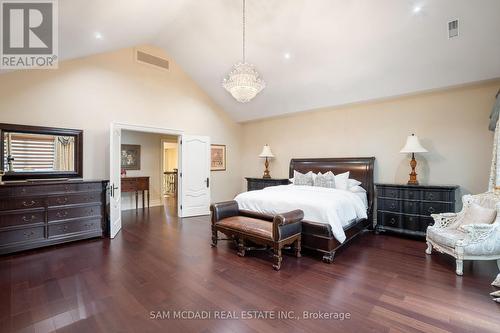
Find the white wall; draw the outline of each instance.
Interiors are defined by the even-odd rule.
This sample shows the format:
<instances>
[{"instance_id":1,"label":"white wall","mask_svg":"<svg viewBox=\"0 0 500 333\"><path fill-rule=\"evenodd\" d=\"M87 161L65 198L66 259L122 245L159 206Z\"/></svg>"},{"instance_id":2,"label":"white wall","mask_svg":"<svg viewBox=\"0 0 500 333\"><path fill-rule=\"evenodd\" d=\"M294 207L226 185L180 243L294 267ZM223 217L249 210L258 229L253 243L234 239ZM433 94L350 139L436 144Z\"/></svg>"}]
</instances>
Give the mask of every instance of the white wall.
<instances>
[{"instance_id":1,"label":"white wall","mask_svg":"<svg viewBox=\"0 0 500 333\"><path fill-rule=\"evenodd\" d=\"M109 128L111 121L181 130L186 134L211 136L212 142L227 144L227 171L212 173L211 197L213 201L230 200L241 188L240 152L241 126L228 117L171 58L160 50L150 47L144 46L140 49L147 49L153 53L167 57L170 62L170 71L161 70L135 62L133 49L129 48L113 52L61 62L57 70L16 71L0 75L0 122L20 124L84 129L84 178L109 179Z\"/></svg>"},{"instance_id":2,"label":"white wall","mask_svg":"<svg viewBox=\"0 0 500 333\"><path fill-rule=\"evenodd\" d=\"M150 207L155 206L162 205L161 184L162 179L161 177L162 139L167 139L160 134L144 133L124 130L122 133L122 144L132 144L141 146L141 170L127 170L127 177L133 177L146 176L150 177ZM122 210L135 209L135 193L122 193ZM139 207L142 207L142 193L139 197Z\"/></svg>"},{"instance_id":3,"label":"white wall","mask_svg":"<svg viewBox=\"0 0 500 333\"><path fill-rule=\"evenodd\" d=\"M375 156L375 182L406 183L410 171L408 155L398 153L405 143L407 135L414 133L418 135L424 147L428 149L429 153L416 155L418 162L417 171L419 180L424 184L456 184L461 186L460 193L479 193L487 190L487 186L491 160L493 133L488 131L489 117L496 93L500 87L500 81L394 99L375 103L367 103L339 108L328 108L265 120L245 123L243 127L244 142L243 146L242 167L244 176L261 176L264 162L258 156L264 144L269 144L277 157L271 161L271 175L275 177L287 177L290 158L313 157L346 157Z\"/></svg>"}]
</instances>

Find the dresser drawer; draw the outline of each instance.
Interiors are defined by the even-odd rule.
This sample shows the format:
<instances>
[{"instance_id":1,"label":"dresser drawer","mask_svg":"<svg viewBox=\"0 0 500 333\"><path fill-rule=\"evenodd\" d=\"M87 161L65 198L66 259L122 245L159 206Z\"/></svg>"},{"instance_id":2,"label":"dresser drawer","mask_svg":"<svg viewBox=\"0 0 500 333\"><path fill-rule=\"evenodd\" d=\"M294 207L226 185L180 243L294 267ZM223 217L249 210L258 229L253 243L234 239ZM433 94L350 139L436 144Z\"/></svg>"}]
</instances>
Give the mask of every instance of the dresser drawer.
<instances>
[{"instance_id":1,"label":"dresser drawer","mask_svg":"<svg viewBox=\"0 0 500 333\"><path fill-rule=\"evenodd\" d=\"M11 199L1 199L0 202L0 211L3 210L13 210L20 209L37 208L44 207L44 199L42 198L13 198Z\"/></svg>"},{"instance_id":2,"label":"dresser drawer","mask_svg":"<svg viewBox=\"0 0 500 333\"><path fill-rule=\"evenodd\" d=\"M13 226L27 225L35 223L43 223L45 220L45 210L43 209L41 210L33 210L26 212L18 212L14 211L8 212L0 212L0 228L8 227Z\"/></svg>"},{"instance_id":3,"label":"dresser drawer","mask_svg":"<svg viewBox=\"0 0 500 333\"><path fill-rule=\"evenodd\" d=\"M401 210L402 201L393 199L379 198L378 203L378 209L386 211L396 212L400 212Z\"/></svg>"},{"instance_id":4,"label":"dresser drawer","mask_svg":"<svg viewBox=\"0 0 500 333\"><path fill-rule=\"evenodd\" d=\"M447 203L439 202L423 202L422 201L421 206L420 214L423 215L439 214L440 213L450 212L451 208L451 204Z\"/></svg>"},{"instance_id":5,"label":"dresser drawer","mask_svg":"<svg viewBox=\"0 0 500 333\"><path fill-rule=\"evenodd\" d=\"M379 196L381 197L392 198L400 198L400 191L398 188L386 187L382 187L381 189L380 187L380 192Z\"/></svg>"},{"instance_id":6,"label":"dresser drawer","mask_svg":"<svg viewBox=\"0 0 500 333\"><path fill-rule=\"evenodd\" d=\"M40 227L36 227L21 229L5 231L0 231L0 245L2 246L14 243L25 242L29 242L35 240L44 239L44 227L42 226Z\"/></svg>"},{"instance_id":7,"label":"dresser drawer","mask_svg":"<svg viewBox=\"0 0 500 333\"><path fill-rule=\"evenodd\" d=\"M29 195L47 195L61 193L65 193L85 191L102 191L102 183L87 183L83 182L81 183L62 183L38 185L30 185L17 187L12 189L14 195L18 196Z\"/></svg>"},{"instance_id":8,"label":"dresser drawer","mask_svg":"<svg viewBox=\"0 0 500 333\"><path fill-rule=\"evenodd\" d=\"M81 233L85 232L98 231L102 229L101 223L101 219L89 219L85 220L79 220L62 223L53 224L48 226L48 234L49 238L62 236L67 234L76 233Z\"/></svg>"},{"instance_id":9,"label":"dresser drawer","mask_svg":"<svg viewBox=\"0 0 500 333\"><path fill-rule=\"evenodd\" d=\"M428 217L421 216L420 218L420 222L422 229L423 232L426 232L428 226L430 226L434 224L434 219L431 217L430 216Z\"/></svg>"},{"instance_id":10,"label":"dresser drawer","mask_svg":"<svg viewBox=\"0 0 500 333\"><path fill-rule=\"evenodd\" d=\"M76 204L89 203L98 203L101 201L101 197L102 193L100 192L85 192L83 193L71 194L49 197L47 200L47 204L49 207L54 206L59 206Z\"/></svg>"},{"instance_id":11,"label":"dresser drawer","mask_svg":"<svg viewBox=\"0 0 500 333\"><path fill-rule=\"evenodd\" d=\"M410 189L406 189L402 190L402 197L403 199L412 200L421 200L422 198L422 191L418 189L408 188Z\"/></svg>"},{"instance_id":12,"label":"dresser drawer","mask_svg":"<svg viewBox=\"0 0 500 333\"><path fill-rule=\"evenodd\" d=\"M403 225L401 215L397 214L382 212L378 214L379 221L377 222L383 226L384 226L401 229Z\"/></svg>"},{"instance_id":13,"label":"dresser drawer","mask_svg":"<svg viewBox=\"0 0 500 333\"><path fill-rule=\"evenodd\" d=\"M422 226L420 222L420 217L418 216L405 215L403 218L403 228L411 231L422 231Z\"/></svg>"},{"instance_id":14,"label":"dresser drawer","mask_svg":"<svg viewBox=\"0 0 500 333\"><path fill-rule=\"evenodd\" d=\"M407 200L409 201L403 201L402 206L403 204L403 212L406 214L419 214L420 212L420 202L416 201L411 201Z\"/></svg>"},{"instance_id":15,"label":"dresser drawer","mask_svg":"<svg viewBox=\"0 0 500 333\"><path fill-rule=\"evenodd\" d=\"M455 200L455 194L454 192L438 190L425 190L423 200L431 201L435 201L454 202Z\"/></svg>"},{"instance_id":16,"label":"dresser drawer","mask_svg":"<svg viewBox=\"0 0 500 333\"><path fill-rule=\"evenodd\" d=\"M63 220L76 218L97 216L101 216L102 212L101 211L102 209L100 205L95 205L91 206L70 208L61 208L57 209L53 208L48 210L48 221L50 222L59 221Z\"/></svg>"},{"instance_id":17,"label":"dresser drawer","mask_svg":"<svg viewBox=\"0 0 500 333\"><path fill-rule=\"evenodd\" d=\"M141 191L144 190L148 190L149 188L149 178L141 178L137 179L137 190Z\"/></svg>"}]
</instances>

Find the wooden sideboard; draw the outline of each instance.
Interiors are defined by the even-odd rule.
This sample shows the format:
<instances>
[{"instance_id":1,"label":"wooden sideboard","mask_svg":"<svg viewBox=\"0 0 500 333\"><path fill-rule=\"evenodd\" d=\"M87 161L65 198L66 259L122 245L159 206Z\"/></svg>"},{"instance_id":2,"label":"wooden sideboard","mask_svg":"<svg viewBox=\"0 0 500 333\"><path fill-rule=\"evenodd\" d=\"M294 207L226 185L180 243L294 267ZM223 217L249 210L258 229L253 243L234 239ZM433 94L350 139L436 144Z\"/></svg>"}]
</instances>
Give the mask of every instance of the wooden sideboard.
<instances>
[{"instance_id":1,"label":"wooden sideboard","mask_svg":"<svg viewBox=\"0 0 500 333\"><path fill-rule=\"evenodd\" d=\"M93 181L70 180L66 181L8 182L0 185L0 254L4 254L56 244L95 237L102 237L107 229L106 206L106 193L107 181L97 180Z\"/></svg>"},{"instance_id":2,"label":"wooden sideboard","mask_svg":"<svg viewBox=\"0 0 500 333\"><path fill-rule=\"evenodd\" d=\"M136 209L138 209L138 193L142 191L142 205L145 209L145 191L147 191L147 206L149 209L150 203L150 190L149 177L121 177L121 193L131 192L135 193Z\"/></svg>"},{"instance_id":3,"label":"wooden sideboard","mask_svg":"<svg viewBox=\"0 0 500 333\"><path fill-rule=\"evenodd\" d=\"M388 231L417 236L425 236L426 232L428 226L434 223L433 218L429 215L448 212L455 212L455 192L459 186L453 185L444 186L432 185L425 186L421 185L377 184L376 184L377 200L377 221L376 232Z\"/></svg>"}]
</instances>

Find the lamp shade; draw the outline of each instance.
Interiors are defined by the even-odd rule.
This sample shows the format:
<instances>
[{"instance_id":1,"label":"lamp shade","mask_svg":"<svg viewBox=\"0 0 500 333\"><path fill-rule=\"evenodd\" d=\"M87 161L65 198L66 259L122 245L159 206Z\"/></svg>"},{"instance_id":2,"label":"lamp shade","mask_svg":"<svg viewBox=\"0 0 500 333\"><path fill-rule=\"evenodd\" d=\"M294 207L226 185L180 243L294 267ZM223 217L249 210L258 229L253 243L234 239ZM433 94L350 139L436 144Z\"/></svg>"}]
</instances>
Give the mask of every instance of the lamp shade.
<instances>
[{"instance_id":1,"label":"lamp shade","mask_svg":"<svg viewBox=\"0 0 500 333\"><path fill-rule=\"evenodd\" d=\"M420 143L418 137L413 134L409 136L408 137L405 146L401 149L400 153L421 153L428 152L428 150L423 147Z\"/></svg>"},{"instance_id":2,"label":"lamp shade","mask_svg":"<svg viewBox=\"0 0 500 333\"><path fill-rule=\"evenodd\" d=\"M259 157L264 158L273 158L274 156L274 155L271 150L270 146L266 144L263 148L261 154L260 153Z\"/></svg>"}]
</instances>

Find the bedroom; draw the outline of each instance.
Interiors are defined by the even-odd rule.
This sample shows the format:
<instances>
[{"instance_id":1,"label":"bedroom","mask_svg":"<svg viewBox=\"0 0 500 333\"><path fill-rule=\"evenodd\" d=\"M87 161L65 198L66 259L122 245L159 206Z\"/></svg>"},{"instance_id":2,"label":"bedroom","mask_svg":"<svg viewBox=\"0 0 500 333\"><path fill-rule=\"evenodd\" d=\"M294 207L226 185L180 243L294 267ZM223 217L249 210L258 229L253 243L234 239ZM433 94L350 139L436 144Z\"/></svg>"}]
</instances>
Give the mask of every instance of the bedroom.
<instances>
[{"instance_id":1,"label":"bedroom","mask_svg":"<svg viewBox=\"0 0 500 333\"><path fill-rule=\"evenodd\" d=\"M165 2L147 1L57 1L57 69L2 69L0 76L0 120L3 139L7 124L83 131L79 171L57 177L68 179L33 181L33 175L12 175L5 154L0 169L7 171L0 189L0 241L8 243L0 258L0 324L8 331L260 331L379 331L499 331L499 306L489 294L499 290L490 284L498 274L497 260L463 260L462 275L457 275L457 258L435 251L428 255L424 228L419 235L388 230L372 230L383 212L378 203L399 203L397 216L403 218L408 188L411 154L400 152L413 132L427 152L415 153L421 204L435 186L456 196L440 208L460 212L463 196L488 192L495 132L488 129L500 84L498 1L486 1L473 5L467 1L384 1L382 5L366 1L246 1L244 37L242 2L237 0L197 1L181 0ZM337 159L323 172L333 171L336 176L348 171L356 178L355 165L339 166L340 158L354 158L354 162L373 156L373 173L366 167L360 186L373 193L371 216L333 256L331 265L322 261L325 254L338 248L327 231L327 247L310 247L326 238L301 236L301 258L284 243L279 271L272 269L275 261L272 245L243 244L244 258L236 243L220 240L213 249L209 204L231 201L253 182L287 182L293 174L292 159ZM124 131L138 129L146 132L209 138L205 145L216 145L218 164L205 167L208 177L195 173L210 154L191 154L193 163L178 164L185 180L196 174L205 193L202 215L186 218L169 215L161 205L118 212L109 205L122 191L95 187L96 198L89 207L99 207L100 234L86 233L81 239L51 237L51 226L71 227L81 219L64 216L73 211L59 207L81 194L56 192L44 197L51 187L64 187L82 177L84 182L120 182L120 167L112 171L112 152L120 152L110 137L111 125ZM239 103L221 84L242 57L243 37L247 61L253 64L267 85L248 103ZM114 238L108 236L111 226L108 210L121 222ZM265 145L269 145L268 163L271 179L263 179ZM380 195L397 183L397 199ZM40 193L19 196L16 189L32 189L41 187ZM24 238L39 235L36 249ZM138 61L139 52L155 64ZM8 238L17 230L22 240ZM409 231L402 221L396 229ZM309 225L298 220L303 231ZM247 248L267 247L263 252ZM320 319L330 313L336 318ZM12 225L17 217L22 225ZM227 238L219 231L216 238Z\"/></svg>"}]
</instances>

